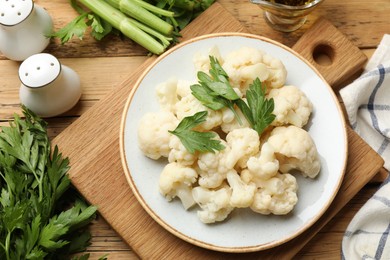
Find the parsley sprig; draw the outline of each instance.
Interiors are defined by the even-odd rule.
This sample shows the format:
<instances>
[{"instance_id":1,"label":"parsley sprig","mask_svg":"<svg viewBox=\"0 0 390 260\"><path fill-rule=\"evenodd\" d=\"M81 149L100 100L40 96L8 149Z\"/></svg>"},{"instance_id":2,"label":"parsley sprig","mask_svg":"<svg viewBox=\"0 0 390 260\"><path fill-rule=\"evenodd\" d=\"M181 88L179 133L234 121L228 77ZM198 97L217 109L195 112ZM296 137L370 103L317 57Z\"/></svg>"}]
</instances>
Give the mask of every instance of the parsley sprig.
<instances>
[{"instance_id":1,"label":"parsley sprig","mask_svg":"<svg viewBox=\"0 0 390 260\"><path fill-rule=\"evenodd\" d=\"M192 116L185 117L179 124L174 131L168 131L172 134L176 135L180 140L184 146L189 152L193 154L197 151L202 152L213 152L223 150L225 147L221 144L219 140L213 139L218 135L213 132L199 132L192 129L205 121L208 113L207 111L202 111L196 113Z\"/></svg>"},{"instance_id":2,"label":"parsley sprig","mask_svg":"<svg viewBox=\"0 0 390 260\"><path fill-rule=\"evenodd\" d=\"M58 259L63 256L82 250L89 245L90 233L80 228L85 226L95 217L96 206L87 206L85 202L73 192L67 174L69 167L69 161L60 154L56 146L51 153L51 146L46 130L48 124L23 106L24 120L16 115L9 127L1 127L0 138L0 259Z\"/></svg>"},{"instance_id":3,"label":"parsley sprig","mask_svg":"<svg viewBox=\"0 0 390 260\"><path fill-rule=\"evenodd\" d=\"M246 96L248 104L241 99L236 101L237 105L243 113L253 129L257 131L259 135L272 123L276 116L272 113L274 109L274 102L273 98L269 99L265 98L266 88L257 77L250 86L246 92Z\"/></svg>"},{"instance_id":4,"label":"parsley sprig","mask_svg":"<svg viewBox=\"0 0 390 260\"><path fill-rule=\"evenodd\" d=\"M200 70L197 74L199 84L195 84L190 87L193 95L205 106L213 110L218 110L227 107L233 112L238 120L240 120L234 108L234 104L236 100L241 99L234 90L229 81L229 77L215 57L209 55L210 65L210 71L209 69L210 76Z\"/></svg>"}]
</instances>

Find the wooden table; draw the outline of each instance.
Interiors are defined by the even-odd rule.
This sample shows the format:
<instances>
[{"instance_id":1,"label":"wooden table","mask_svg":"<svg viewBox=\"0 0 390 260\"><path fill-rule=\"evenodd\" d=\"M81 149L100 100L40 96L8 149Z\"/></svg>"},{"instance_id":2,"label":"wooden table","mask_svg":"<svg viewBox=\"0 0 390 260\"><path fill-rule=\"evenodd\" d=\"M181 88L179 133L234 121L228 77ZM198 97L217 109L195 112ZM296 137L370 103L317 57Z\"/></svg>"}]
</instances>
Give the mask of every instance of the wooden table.
<instances>
[{"instance_id":1,"label":"wooden table","mask_svg":"<svg viewBox=\"0 0 390 260\"><path fill-rule=\"evenodd\" d=\"M147 51L128 40L122 40L114 35L100 42L96 42L87 35L82 42L76 39L63 46L56 41L52 42L46 51L53 54L60 59L62 63L74 69L81 76L83 94L77 106L62 116L49 119L49 134L52 139L97 102L115 86L119 84L136 68L146 60ZM290 33L281 33L273 30L267 26L263 18L261 9L247 1L241 0L216 0L235 17L252 33L264 36L279 41L288 46L292 46L309 27L321 16L325 17L342 32L370 58L384 33L390 33L390 24L388 20L390 11L390 0L380 0L367 4L367 1L357 0L341 1L327 0L309 16L306 24L296 32ZM378 188L379 182L374 182L365 186L355 198L351 201L347 205L297 256L298 259L340 259L340 244L344 231L352 218L360 208ZM92 236L92 243L87 251L91 253L91 259L96 259L108 252L109 259L138 259L137 255L117 235L103 219L99 217L91 226ZM0 125L7 125L13 114L20 112L18 92L20 83L16 74L20 63L8 60L0 55ZM36 4L46 8L53 18L55 27L59 28L74 18L76 14L67 1L59 0L35 0Z\"/></svg>"}]
</instances>

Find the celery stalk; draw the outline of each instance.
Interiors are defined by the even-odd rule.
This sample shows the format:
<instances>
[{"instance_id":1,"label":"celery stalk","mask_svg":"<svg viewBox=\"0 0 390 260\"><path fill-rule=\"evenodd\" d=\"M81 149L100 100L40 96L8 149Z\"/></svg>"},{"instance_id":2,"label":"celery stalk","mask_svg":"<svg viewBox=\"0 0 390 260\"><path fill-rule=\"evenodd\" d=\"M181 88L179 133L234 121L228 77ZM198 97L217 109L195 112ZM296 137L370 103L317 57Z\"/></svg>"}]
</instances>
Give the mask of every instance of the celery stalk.
<instances>
[{"instance_id":1,"label":"celery stalk","mask_svg":"<svg viewBox=\"0 0 390 260\"><path fill-rule=\"evenodd\" d=\"M155 14L167 17L174 17L175 13L172 11L170 11L160 8L149 3L144 1L145 0L131 0L133 1L138 5L142 7L151 12L155 13Z\"/></svg>"},{"instance_id":2,"label":"celery stalk","mask_svg":"<svg viewBox=\"0 0 390 260\"><path fill-rule=\"evenodd\" d=\"M102 0L80 0L78 1L88 8L94 13L109 23L115 28L119 30L126 36L139 44L150 51L155 54L160 54L164 52L166 47L161 44L155 39L136 26L134 24L127 16L104 1Z\"/></svg>"},{"instance_id":3,"label":"celery stalk","mask_svg":"<svg viewBox=\"0 0 390 260\"><path fill-rule=\"evenodd\" d=\"M156 38L161 41L162 45L165 47L169 46L171 40L172 42L173 38L165 36L149 27L141 23L136 20L132 19L130 19L135 26L142 30L150 35L154 36Z\"/></svg>"},{"instance_id":4,"label":"celery stalk","mask_svg":"<svg viewBox=\"0 0 390 260\"><path fill-rule=\"evenodd\" d=\"M147 25L153 29L165 35L171 35L173 30L173 26L147 10L134 1L132 0L106 0L106 2L115 8L126 14L131 17Z\"/></svg>"}]
</instances>

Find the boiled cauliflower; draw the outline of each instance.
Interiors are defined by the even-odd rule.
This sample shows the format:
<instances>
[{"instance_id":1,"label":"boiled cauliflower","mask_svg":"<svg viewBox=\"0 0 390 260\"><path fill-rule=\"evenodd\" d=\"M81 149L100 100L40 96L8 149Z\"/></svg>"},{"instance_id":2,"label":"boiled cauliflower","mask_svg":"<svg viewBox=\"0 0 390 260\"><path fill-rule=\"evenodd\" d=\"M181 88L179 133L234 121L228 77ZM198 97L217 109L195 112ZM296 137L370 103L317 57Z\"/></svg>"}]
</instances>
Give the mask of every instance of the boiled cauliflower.
<instances>
[{"instance_id":1,"label":"boiled cauliflower","mask_svg":"<svg viewBox=\"0 0 390 260\"><path fill-rule=\"evenodd\" d=\"M184 166L192 166L197 159L197 153L191 154L193 153L188 152L178 137L172 134L170 140L169 144L169 148L171 149L168 156L168 162L173 163L171 162L176 162Z\"/></svg>"},{"instance_id":2,"label":"boiled cauliflower","mask_svg":"<svg viewBox=\"0 0 390 260\"><path fill-rule=\"evenodd\" d=\"M275 106L273 112L276 116L275 120L271 124L275 126L287 125L291 124L301 128L306 125L308 121L312 111L312 105L308 98L306 97L305 93L298 88L294 86L289 85L281 88L276 89L272 89L269 91L268 98L273 98Z\"/></svg>"},{"instance_id":3,"label":"boiled cauliflower","mask_svg":"<svg viewBox=\"0 0 390 260\"><path fill-rule=\"evenodd\" d=\"M285 84L287 73L282 61L256 48L244 47L222 56L217 47L212 47L207 54L201 53L195 54L193 62L196 70L210 74L210 56L215 57L227 74L231 86L243 102L247 102L246 92L255 79L259 78L266 86L266 98L275 100L273 113L276 117L272 124L266 127L260 136L252 127L239 107L233 102L234 112L227 106L216 111L208 108L192 94L191 88L192 82L173 77L157 86L156 95L161 111L157 113L148 113L141 119L138 130L139 147L146 156L156 160L162 157L167 157L168 163L161 172L159 182L159 191L169 201L179 198L185 209L198 205L197 217L204 223L213 223L225 220L235 208L249 208L260 214L284 215L292 211L298 200L297 196L298 184L292 173L293 168L299 171L305 176L313 178L320 172L320 159L315 145L308 132L301 128L307 124L314 107L305 94L297 87ZM225 149L190 153L183 144L190 145L196 142L204 148L209 140L199 131L217 134L212 139L218 140ZM183 119L207 110L206 121L183 122L180 126L181 133L180 138L168 131L174 130ZM252 103L250 109L255 109Z\"/></svg>"},{"instance_id":4,"label":"boiled cauliflower","mask_svg":"<svg viewBox=\"0 0 390 260\"><path fill-rule=\"evenodd\" d=\"M231 52L227 54L224 64L222 66L223 68L229 76L229 80L233 87L238 87L244 94L254 79L258 78L262 81L268 80L269 76L269 71L263 61L264 52L260 50L248 47L243 47L235 51Z\"/></svg>"},{"instance_id":5,"label":"boiled cauliflower","mask_svg":"<svg viewBox=\"0 0 390 260\"><path fill-rule=\"evenodd\" d=\"M180 198L181 202L186 210L195 204L195 202L192 196L192 185L196 182L197 178L197 173L193 168L183 166L177 163L168 163L164 168L160 176L159 183L159 189L161 194L169 201L176 197Z\"/></svg>"},{"instance_id":6,"label":"boiled cauliflower","mask_svg":"<svg viewBox=\"0 0 390 260\"><path fill-rule=\"evenodd\" d=\"M238 208L244 208L248 207L252 204L254 197L254 196L256 189L256 185L253 183L248 183L243 182L241 178L235 170L232 170L227 173L227 179L228 183L232 190L232 194L230 200L230 201L231 206Z\"/></svg>"},{"instance_id":7,"label":"boiled cauliflower","mask_svg":"<svg viewBox=\"0 0 390 260\"><path fill-rule=\"evenodd\" d=\"M192 193L193 198L202 210L197 211L197 214L200 220L204 223L212 223L225 220L234 208L230 204L231 190L228 186L224 186L216 190L212 190L198 186L198 187L193 188Z\"/></svg>"},{"instance_id":8,"label":"boiled cauliflower","mask_svg":"<svg viewBox=\"0 0 390 260\"><path fill-rule=\"evenodd\" d=\"M178 98L180 99L188 95L191 95L191 87L190 89L191 83L189 81L183 80L178 80L177 85L177 90L176 90Z\"/></svg>"},{"instance_id":9,"label":"boiled cauliflower","mask_svg":"<svg viewBox=\"0 0 390 260\"><path fill-rule=\"evenodd\" d=\"M215 111L206 107L197 99L192 95L188 95L184 97L179 101L175 105L175 111L177 118L181 121L184 117L191 116L198 112L207 111L208 113L206 121L199 125L195 130L202 131L207 131L212 129L220 125L222 121L222 115L221 111Z\"/></svg>"},{"instance_id":10,"label":"boiled cauliflower","mask_svg":"<svg viewBox=\"0 0 390 260\"><path fill-rule=\"evenodd\" d=\"M238 129L235 129L227 134L226 141L231 150L227 155L226 162L226 167L231 168L236 167L244 168L248 159L259 152L259 148L260 142L258 133L254 130L250 128L242 128Z\"/></svg>"},{"instance_id":11,"label":"boiled cauliflower","mask_svg":"<svg viewBox=\"0 0 390 260\"><path fill-rule=\"evenodd\" d=\"M156 88L156 93L157 99L162 109L165 110L173 112L175 104L178 102L177 90L177 86L178 82L177 78L171 78L167 81L159 84Z\"/></svg>"},{"instance_id":12,"label":"boiled cauliflower","mask_svg":"<svg viewBox=\"0 0 390 260\"><path fill-rule=\"evenodd\" d=\"M174 130L179 122L175 116L171 112L165 111L161 111L156 113L148 113L144 115L141 119L139 123L138 130L138 141L139 147L144 154L148 157L156 160L162 157L168 157L170 150L169 143L171 135L167 130Z\"/></svg>"},{"instance_id":13,"label":"boiled cauliflower","mask_svg":"<svg viewBox=\"0 0 390 260\"><path fill-rule=\"evenodd\" d=\"M279 169L279 162L276 158L275 156L273 147L268 143L267 142L262 145L261 149L260 154L259 156L251 156L247 162L247 167L250 172L256 177L263 179L268 179L276 175Z\"/></svg>"},{"instance_id":14,"label":"boiled cauliflower","mask_svg":"<svg viewBox=\"0 0 390 260\"><path fill-rule=\"evenodd\" d=\"M238 107L234 107L234 109L239 118L240 118L241 122L238 122L238 121L234 113L231 109L227 108L222 109L222 122L220 126L222 131L226 133L228 133L234 130L234 129L243 128L248 128L250 127L250 123L248 122L246 118Z\"/></svg>"},{"instance_id":15,"label":"boiled cauliflower","mask_svg":"<svg viewBox=\"0 0 390 260\"><path fill-rule=\"evenodd\" d=\"M197 162L198 168L199 177L198 182L201 187L208 188L216 188L220 186L226 178L226 174L233 169L233 166L227 163L227 156L230 152L230 148L225 141L221 140L221 144L225 146L224 150L214 152L208 152L200 154Z\"/></svg>"},{"instance_id":16,"label":"boiled cauliflower","mask_svg":"<svg viewBox=\"0 0 390 260\"><path fill-rule=\"evenodd\" d=\"M287 72L282 62L278 59L273 57L258 49L247 47L243 47L228 54L223 65L224 69L229 76L229 80L234 87L239 87L245 93L254 79L259 78L261 82L265 82L268 88L279 88L283 86L287 76Z\"/></svg>"},{"instance_id":17,"label":"boiled cauliflower","mask_svg":"<svg viewBox=\"0 0 390 260\"><path fill-rule=\"evenodd\" d=\"M276 127L271 133L268 142L273 148L275 150L275 154L280 164L280 172L286 173L293 169L299 170L303 175L303 176L312 178L316 177L319 172L321 167L318 153L315 144L307 131L295 126L290 126L286 127Z\"/></svg>"},{"instance_id":18,"label":"boiled cauliflower","mask_svg":"<svg viewBox=\"0 0 390 260\"><path fill-rule=\"evenodd\" d=\"M270 75L265 81L267 88L279 88L283 86L284 86L286 79L287 75L287 71L283 63L279 59L275 58L268 54L263 55L263 62L267 67L270 72Z\"/></svg>"},{"instance_id":19,"label":"boiled cauliflower","mask_svg":"<svg viewBox=\"0 0 390 260\"><path fill-rule=\"evenodd\" d=\"M213 46L209 51L207 55L203 54L204 53L199 52L194 55L193 61L195 68L196 71L201 71L207 73L208 73L211 67L210 66L210 61L209 56L212 56L216 58L219 62L222 65L224 61L217 46Z\"/></svg>"},{"instance_id":20,"label":"boiled cauliflower","mask_svg":"<svg viewBox=\"0 0 390 260\"><path fill-rule=\"evenodd\" d=\"M253 202L250 207L252 210L261 214L267 214L284 215L292 211L298 200L297 195L298 186L296 180L294 176L290 174L281 174L277 173L275 176L267 180L262 180L258 178L254 179L258 188L254 196Z\"/></svg>"}]
</instances>

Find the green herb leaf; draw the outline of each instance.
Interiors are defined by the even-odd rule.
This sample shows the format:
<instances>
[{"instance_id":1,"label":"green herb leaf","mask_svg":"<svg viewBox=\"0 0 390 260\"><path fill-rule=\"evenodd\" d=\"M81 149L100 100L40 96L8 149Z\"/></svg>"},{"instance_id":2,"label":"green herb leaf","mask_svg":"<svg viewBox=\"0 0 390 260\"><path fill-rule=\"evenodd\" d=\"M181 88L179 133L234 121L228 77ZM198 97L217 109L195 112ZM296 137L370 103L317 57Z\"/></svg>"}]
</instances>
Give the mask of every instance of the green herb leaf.
<instances>
[{"instance_id":1,"label":"green herb leaf","mask_svg":"<svg viewBox=\"0 0 390 260\"><path fill-rule=\"evenodd\" d=\"M212 90L216 94L228 100L235 100L239 99L239 97L232 87L229 82L227 73L225 72L220 64L216 58L212 56L209 56L210 62L211 67L209 72L212 77L203 72L198 72L198 78L201 84L204 84Z\"/></svg>"},{"instance_id":2,"label":"green herb leaf","mask_svg":"<svg viewBox=\"0 0 390 260\"><path fill-rule=\"evenodd\" d=\"M83 13L74 19L64 27L57 31L49 35L51 37L56 37L60 39L62 45L70 40L75 36L82 40L86 31L88 27L87 20L88 13Z\"/></svg>"},{"instance_id":3,"label":"green herb leaf","mask_svg":"<svg viewBox=\"0 0 390 260\"><path fill-rule=\"evenodd\" d=\"M77 236L73 237L69 244L69 253L75 253L84 251L89 244L90 244L89 242L91 238L91 234L88 232L82 232L81 234L77 234Z\"/></svg>"},{"instance_id":4,"label":"green herb leaf","mask_svg":"<svg viewBox=\"0 0 390 260\"><path fill-rule=\"evenodd\" d=\"M89 253L87 254L85 254L80 256L76 256L71 259L72 260L88 260L90 255Z\"/></svg>"},{"instance_id":5,"label":"green herb leaf","mask_svg":"<svg viewBox=\"0 0 390 260\"><path fill-rule=\"evenodd\" d=\"M225 107L229 108L234 114L239 124L243 124L239 116L236 112L234 108L235 101L239 100L240 98L229 83L228 76L216 58L212 56L209 56L210 62L210 67L211 67L209 72L211 76L203 72L199 71L197 74L199 84L195 84L191 86L192 95L198 99L203 105L213 110L217 110L221 109Z\"/></svg>"},{"instance_id":6,"label":"green herb leaf","mask_svg":"<svg viewBox=\"0 0 390 260\"><path fill-rule=\"evenodd\" d=\"M97 15L91 12L86 12L79 6L75 0L71 0L71 5L80 15L74 19L64 27L56 32L52 33L49 37L56 37L60 39L62 45L70 40L75 36L82 40L85 34L88 27L92 28L91 34L96 40L100 40L112 31L112 27L109 23L102 19Z\"/></svg>"},{"instance_id":7,"label":"green herb leaf","mask_svg":"<svg viewBox=\"0 0 390 260\"><path fill-rule=\"evenodd\" d=\"M91 35L97 40L101 40L102 39L112 31L113 27L109 23L102 19L98 16L94 14L90 14L87 16L89 20L88 25L90 24L90 25L92 29Z\"/></svg>"},{"instance_id":8,"label":"green herb leaf","mask_svg":"<svg viewBox=\"0 0 390 260\"><path fill-rule=\"evenodd\" d=\"M203 105L213 110L218 110L223 108L226 107L226 103L224 99L214 95L212 91L208 87L203 84L195 84L190 86L191 92L192 90L192 95L202 102Z\"/></svg>"},{"instance_id":9,"label":"green herb leaf","mask_svg":"<svg viewBox=\"0 0 390 260\"><path fill-rule=\"evenodd\" d=\"M168 131L177 136L188 151L193 154L195 151L204 152L213 152L223 150L225 147L221 144L219 140L212 139L217 136L216 133L210 132L202 132L191 130L195 127L206 121L207 111L203 111L197 113L192 116L186 117L182 120L174 131Z\"/></svg>"},{"instance_id":10,"label":"green herb leaf","mask_svg":"<svg viewBox=\"0 0 390 260\"><path fill-rule=\"evenodd\" d=\"M246 96L248 104L241 100L236 102L237 106L241 109L246 118L250 123L253 129L257 131L259 135L272 123L276 116L272 113L274 109L274 99L265 99L265 85L264 88L260 80L256 78L247 91Z\"/></svg>"}]
</instances>

